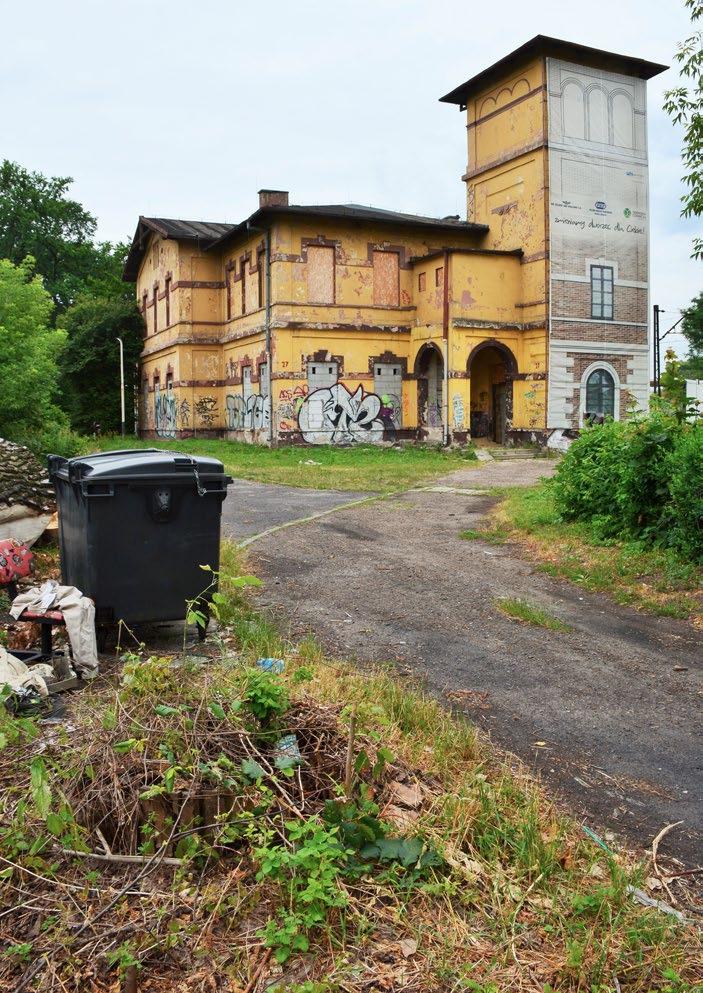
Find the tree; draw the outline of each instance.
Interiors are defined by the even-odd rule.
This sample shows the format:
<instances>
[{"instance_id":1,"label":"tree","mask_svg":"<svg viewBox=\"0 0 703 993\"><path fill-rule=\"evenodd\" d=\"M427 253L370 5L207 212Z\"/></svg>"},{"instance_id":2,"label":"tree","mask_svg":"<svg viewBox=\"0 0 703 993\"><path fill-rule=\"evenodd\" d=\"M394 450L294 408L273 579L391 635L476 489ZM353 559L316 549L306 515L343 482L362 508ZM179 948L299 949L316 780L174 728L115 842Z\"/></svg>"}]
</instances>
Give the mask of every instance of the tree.
<instances>
[{"instance_id":1,"label":"tree","mask_svg":"<svg viewBox=\"0 0 703 993\"><path fill-rule=\"evenodd\" d=\"M72 178L67 177L47 177L37 172L30 172L14 162L4 159L0 165L0 258L6 258L18 265L28 256L35 258L36 270L43 278L45 287L54 301L56 318L75 301L82 292L90 291L92 285L110 282L116 287L119 283L124 256L125 246L94 242L97 221L80 203L67 197ZM125 294L121 286L118 293Z\"/></svg>"},{"instance_id":2,"label":"tree","mask_svg":"<svg viewBox=\"0 0 703 993\"><path fill-rule=\"evenodd\" d=\"M120 400L119 351L116 337L122 337L124 345L125 393L127 428L132 431L132 419L130 415L137 379L137 365L143 342L143 319L130 293L129 300L122 296L108 295L97 297L85 295L61 317L60 324L67 335L67 343L60 360L60 365L64 407L68 411L73 429L86 433L93 432L96 422L103 432L120 430Z\"/></svg>"},{"instance_id":3,"label":"tree","mask_svg":"<svg viewBox=\"0 0 703 993\"><path fill-rule=\"evenodd\" d=\"M703 292L701 292L683 312L683 318L681 329L688 342L689 348L687 357L681 366L681 372L687 379L703 379Z\"/></svg>"},{"instance_id":4,"label":"tree","mask_svg":"<svg viewBox=\"0 0 703 993\"><path fill-rule=\"evenodd\" d=\"M669 348L665 354L665 368L661 375L662 398L675 407L679 407L684 403L686 382L681 370L681 363L673 349Z\"/></svg>"},{"instance_id":5,"label":"tree","mask_svg":"<svg viewBox=\"0 0 703 993\"><path fill-rule=\"evenodd\" d=\"M30 256L17 266L8 260L0 259L0 434L11 435L25 431L65 425L66 417L55 404L58 376L57 359L65 340L65 333L50 326L53 304L39 277L34 274L34 261Z\"/></svg>"},{"instance_id":6,"label":"tree","mask_svg":"<svg viewBox=\"0 0 703 993\"><path fill-rule=\"evenodd\" d=\"M679 45L675 57L680 66L680 72L687 85L666 91L664 108L674 123L684 125L682 156L686 171L683 180L686 188L681 200L683 205L681 213L683 217L703 216L703 32L696 31ZM685 0L685 5L690 9L692 23L699 21L703 16L703 0ZM703 258L703 238L694 237L692 257Z\"/></svg>"}]
</instances>

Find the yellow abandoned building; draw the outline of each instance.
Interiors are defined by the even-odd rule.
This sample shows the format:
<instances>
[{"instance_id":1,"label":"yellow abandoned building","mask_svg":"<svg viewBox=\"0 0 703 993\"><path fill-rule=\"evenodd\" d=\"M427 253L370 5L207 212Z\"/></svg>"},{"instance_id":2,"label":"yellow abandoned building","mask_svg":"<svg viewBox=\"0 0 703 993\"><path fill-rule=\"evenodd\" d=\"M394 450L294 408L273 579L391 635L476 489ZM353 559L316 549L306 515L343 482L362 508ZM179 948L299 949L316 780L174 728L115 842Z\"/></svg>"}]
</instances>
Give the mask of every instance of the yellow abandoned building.
<instances>
[{"instance_id":1,"label":"yellow abandoned building","mask_svg":"<svg viewBox=\"0 0 703 993\"><path fill-rule=\"evenodd\" d=\"M357 205L291 205L287 191L260 190L258 209L239 225L140 217L124 276L134 282L146 329L141 367L140 432L145 437L215 436L268 443L340 444L408 439L454 442L483 437L499 442L549 441L595 417L623 417L632 404L646 408L649 376L646 80L666 67L540 36L441 98L467 112L467 221L455 216L432 218Z\"/></svg>"}]
</instances>

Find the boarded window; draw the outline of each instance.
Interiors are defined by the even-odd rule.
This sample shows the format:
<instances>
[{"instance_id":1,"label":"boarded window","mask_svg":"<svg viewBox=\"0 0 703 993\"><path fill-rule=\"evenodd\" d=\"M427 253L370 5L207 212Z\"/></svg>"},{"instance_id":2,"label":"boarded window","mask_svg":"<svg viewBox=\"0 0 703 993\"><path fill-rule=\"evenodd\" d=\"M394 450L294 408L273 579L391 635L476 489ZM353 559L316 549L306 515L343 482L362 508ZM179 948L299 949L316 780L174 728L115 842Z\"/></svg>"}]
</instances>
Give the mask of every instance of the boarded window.
<instances>
[{"instance_id":1,"label":"boarded window","mask_svg":"<svg viewBox=\"0 0 703 993\"><path fill-rule=\"evenodd\" d=\"M335 260L333 247L310 245L307 251L307 269L308 299L309 303L332 304L335 300Z\"/></svg>"},{"instance_id":2,"label":"boarded window","mask_svg":"<svg viewBox=\"0 0 703 993\"><path fill-rule=\"evenodd\" d=\"M258 302L258 307L263 309L265 302L265 254L262 250L257 253L257 280Z\"/></svg>"},{"instance_id":3,"label":"boarded window","mask_svg":"<svg viewBox=\"0 0 703 993\"><path fill-rule=\"evenodd\" d=\"M252 394L251 367L247 366L242 368L242 391L244 399L248 399Z\"/></svg>"},{"instance_id":4,"label":"boarded window","mask_svg":"<svg viewBox=\"0 0 703 993\"><path fill-rule=\"evenodd\" d=\"M307 366L307 371L308 391L312 392L317 389L328 388L335 385L338 379L338 364L334 361L329 362L316 362L312 363Z\"/></svg>"},{"instance_id":5,"label":"boarded window","mask_svg":"<svg viewBox=\"0 0 703 993\"><path fill-rule=\"evenodd\" d=\"M426 288L426 272L421 272L418 276L418 288L419 292L424 292Z\"/></svg>"},{"instance_id":6,"label":"boarded window","mask_svg":"<svg viewBox=\"0 0 703 993\"><path fill-rule=\"evenodd\" d=\"M398 306L399 300L399 257L397 252L373 251L373 301L375 305L390 306Z\"/></svg>"},{"instance_id":7,"label":"boarded window","mask_svg":"<svg viewBox=\"0 0 703 993\"><path fill-rule=\"evenodd\" d=\"M379 398L381 403L380 417L386 425L398 428L402 426L402 375L400 366L392 363L380 362L374 364L374 391Z\"/></svg>"},{"instance_id":8,"label":"boarded window","mask_svg":"<svg viewBox=\"0 0 703 993\"><path fill-rule=\"evenodd\" d=\"M435 283L436 287L441 287L443 283L444 267L438 267L435 271Z\"/></svg>"},{"instance_id":9,"label":"boarded window","mask_svg":"<svg viewBox=\"0 0 703 993\"><path fill-rule=\"evenodd\" d=\"M261 396L268 396L269 391L268 388L268 363L261 363L259 366L259 380L260 384L259 391Z\"/></svg>"},{"instance_id":10,"label":"boarded window","mask_svg":"<svg viewBox=\"0 0 703 993\"><path fill-rule=\"evenodd\" d=\"M165 280L165 298L166 320L166 326L169 327L171 322L170 319L170 302L171 282L171 278L169 275Z\"/></svg>"}]
</instances>

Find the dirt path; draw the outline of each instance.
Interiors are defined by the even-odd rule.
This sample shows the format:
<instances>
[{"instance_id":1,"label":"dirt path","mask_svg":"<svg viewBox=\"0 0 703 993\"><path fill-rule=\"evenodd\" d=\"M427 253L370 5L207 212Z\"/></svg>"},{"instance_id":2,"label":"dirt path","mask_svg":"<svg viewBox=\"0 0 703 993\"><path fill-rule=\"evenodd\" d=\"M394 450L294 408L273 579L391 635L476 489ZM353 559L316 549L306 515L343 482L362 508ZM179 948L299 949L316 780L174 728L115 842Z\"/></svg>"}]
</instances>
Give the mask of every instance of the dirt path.
<instances>
[{"instance_id":1,"label":"dirt path","mask_svg":"<svg viewBox=\"0 0 703 993\"><path fill-rule=\"evenodd\" d=\"M461 541L459 531L476 526L496 497L457 491L533 483L551 467L543 461L515 460L455 473L428 489L336 512L327 517L263 537L250 550L265 584L259 600L289 618L295 631L311 630L333 653L366 660L394 660L402 670L419 676L490 731L494 740L537 768L575 811L596 829L609 828L645 845L663 825L681 819L684 825L667 835L663 848L690 863L700 858L703 829L700 798L703 782L700 729L703 637L685 623L650 617L536 572L514 547ZM494 599L503 596L521 596L569 623L573 631L558 633L513 622L495 608Z\"/></svg>"}]
</instances>

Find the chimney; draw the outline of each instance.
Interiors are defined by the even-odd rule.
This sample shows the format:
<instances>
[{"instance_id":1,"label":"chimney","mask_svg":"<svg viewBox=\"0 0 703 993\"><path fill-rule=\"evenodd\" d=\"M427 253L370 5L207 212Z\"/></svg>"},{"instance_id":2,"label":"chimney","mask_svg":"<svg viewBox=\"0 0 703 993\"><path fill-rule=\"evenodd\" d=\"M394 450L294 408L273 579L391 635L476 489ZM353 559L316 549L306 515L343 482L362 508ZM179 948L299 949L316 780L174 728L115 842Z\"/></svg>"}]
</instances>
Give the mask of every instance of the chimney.
<instances>
[{"instance_id":1,"label":"chimney","mask_svg":"<svg viewBox=\"0 0 703 993\"><path fill-rule=\"evenodd\" d=\"M262 209L269 207L287 207L289 204L289 195L288 191L265 189L258 190L259 202L259 208Z\"/></svg>"}]
</instances>

